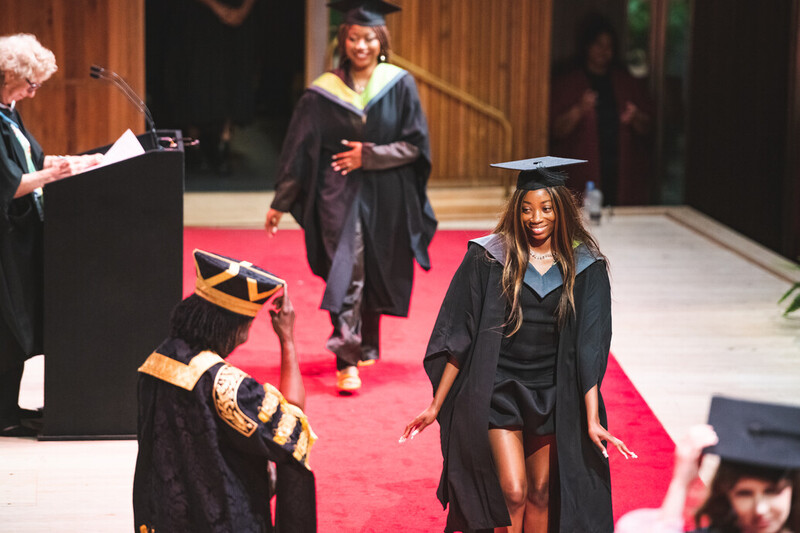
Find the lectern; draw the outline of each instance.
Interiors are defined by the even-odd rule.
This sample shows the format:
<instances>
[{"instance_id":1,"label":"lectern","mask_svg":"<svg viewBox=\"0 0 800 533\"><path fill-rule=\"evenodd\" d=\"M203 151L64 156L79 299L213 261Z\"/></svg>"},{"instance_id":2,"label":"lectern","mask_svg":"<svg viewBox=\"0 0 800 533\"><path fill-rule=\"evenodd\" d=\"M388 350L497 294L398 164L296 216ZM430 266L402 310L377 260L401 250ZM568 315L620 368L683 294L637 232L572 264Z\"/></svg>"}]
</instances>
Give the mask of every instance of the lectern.
<instances>
[{"instance_id":1,"label":"lectern","mask_svg":"<svg viewBox=\"0 0 800 533\"><path fill-rule=\"evenodd\" d=\"M182 298L184 152L181 145L171 149L157 147L149 135L141 135L140 140L147 150L145 154L47 185L45 190L44 253L44 286L45 412L41 440L135 438L137 414L136 389L138 366L167 335L169 313Z\"/></svg>"}]
</instances>

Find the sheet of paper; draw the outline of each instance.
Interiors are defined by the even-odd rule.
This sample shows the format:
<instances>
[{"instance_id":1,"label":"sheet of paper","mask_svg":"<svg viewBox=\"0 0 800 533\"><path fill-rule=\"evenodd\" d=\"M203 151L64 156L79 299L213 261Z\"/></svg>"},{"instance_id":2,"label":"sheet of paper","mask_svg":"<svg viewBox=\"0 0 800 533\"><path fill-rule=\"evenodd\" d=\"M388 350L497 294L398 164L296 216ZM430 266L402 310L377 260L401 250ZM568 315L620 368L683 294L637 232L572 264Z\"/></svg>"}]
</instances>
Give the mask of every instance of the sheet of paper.
<instances>
[{"instance_id":1,"label":"sheet of paper","mask_svg":"<svg viewBox=\"0 0 800 533\"><path fill-rule=\"evenodd\" d=\"M104 166L144 154L145 151L141 144L132 131L128 128L108 150L105 154L102 161L98 166Z\"/></svg>"}]
</instances>

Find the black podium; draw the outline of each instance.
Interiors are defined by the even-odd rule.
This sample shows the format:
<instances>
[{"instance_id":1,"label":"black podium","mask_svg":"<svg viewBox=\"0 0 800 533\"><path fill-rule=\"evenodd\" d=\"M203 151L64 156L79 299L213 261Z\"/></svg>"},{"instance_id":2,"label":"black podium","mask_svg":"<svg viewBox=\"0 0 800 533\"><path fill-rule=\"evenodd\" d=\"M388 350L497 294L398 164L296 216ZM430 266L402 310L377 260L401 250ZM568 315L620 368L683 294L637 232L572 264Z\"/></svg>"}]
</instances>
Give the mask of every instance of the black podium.
<instances>
[{"instance_id":1,"label":"black podium","mask_svg":"<svg viewBox=\"0 0 800 533\"><path fill-rule=\"evenodd\" d=\"M181 144L171 149L156 148L150 136L138 137L147 150L145 154L47 185L45 190L44 257L44 282L45 416L41 440L135 438L137 418L136 384L138 366L167 335L170 310L182 299L183 213L184 154Z\"/></svg>"}]
</instances>

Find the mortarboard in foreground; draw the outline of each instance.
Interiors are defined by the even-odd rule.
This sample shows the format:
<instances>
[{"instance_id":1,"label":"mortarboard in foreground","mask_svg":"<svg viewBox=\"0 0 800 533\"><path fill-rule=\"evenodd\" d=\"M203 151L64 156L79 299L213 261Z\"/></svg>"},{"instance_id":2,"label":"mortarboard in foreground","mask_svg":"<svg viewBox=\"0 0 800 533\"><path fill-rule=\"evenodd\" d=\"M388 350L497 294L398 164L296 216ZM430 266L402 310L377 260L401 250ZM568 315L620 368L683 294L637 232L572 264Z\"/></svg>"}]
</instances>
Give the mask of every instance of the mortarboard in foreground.
<instances>
[{"instance_id":1,"label":"mortarboard in foreground","mask_svg":"<svg viewBox=\"0 0 800 533\"><path fill-rule=\"evenodd\" d=\"M201 250L195 249L193 253L196 267L196 279L195 294L220 307L237 314L254 317L269 298L286 285L285 281L270 273L245 261L240 261Z\"/></svg>"},{"instance_id":2,"label":"mortarboard in foreground","mask_svg":"<svg viewBox=\"0 0 800 533\"><path fill-rule=\"evenodd\" d=\"M569 165L586 162L586 160L573 159L549 156L491 164L492 167L519 171L516 189L521 190L534 190L548 187L563 186L567 178L566 174L558 169Z\"/></svg>"},{"instance_id":3,"label":"mortarboard in foreground","mask_svg":"<svg viewBox=\"0 0 800 533\"><path fill-rule=\"evenodd\" d=\"M369 27L385 25L385 15L393 12L400 11L400 7L382 0L339 0L326 4L331 8L344 13L344 23L349 24Z\"/></svg>"},{"instance_id":4,"label":"mortarboard in foreground","mask_svg":"<svg viewBox=\"0 0 800 533\"><path fill-rule=\"evenodd\" d=\"M776 469L800 469L800 407L795 406L755 402L714 396L711 403L708 422L719 436L719 444L705 449L706 452L719 455L723 460Z\"/></svg>"}]
</instances>

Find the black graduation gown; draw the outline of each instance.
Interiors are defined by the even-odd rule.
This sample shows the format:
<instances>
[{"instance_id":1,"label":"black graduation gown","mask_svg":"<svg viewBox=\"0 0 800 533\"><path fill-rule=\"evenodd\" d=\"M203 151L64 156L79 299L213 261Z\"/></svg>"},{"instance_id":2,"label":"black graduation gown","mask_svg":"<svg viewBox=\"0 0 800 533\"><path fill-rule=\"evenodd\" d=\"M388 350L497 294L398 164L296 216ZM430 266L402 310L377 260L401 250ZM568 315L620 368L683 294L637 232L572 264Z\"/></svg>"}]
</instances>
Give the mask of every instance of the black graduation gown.
<instances>
[{"instance_id":1,"label":"black graduation gown","mask_svg":"<svg viewBox=\"0 0 800 533\"><path fill-rule=\"evenodd\" d=\"M362 220L365 266L365 307L379 314L407 316L413 280L413 259L426 270L431 267L427 249L437 224L427 196L426 187L431 165L427 126L413 77L402 69L383 63L377 66L367 90L371 95L366 103L340 80L342 73L326 73L307 89L296 106L283 147L272 207L283 212L290 212L304 229L308 261L313 272L327 281L321 308L338 313L350 282L353 263L353 236L358 218ZM395 166L368 169L367 159L385 146L400 142L417 148L419 156L411 162ZM350 149L341 144L342 139L365 142L364 167L344 175L330 167L333 155Z\"/></svg>"},{"instance_id":2,"label":"black graduation gown","mask_svg":"<svg viewBox=\"0 0 800 533\"><path fill-rule=\"evenodd\" d=\"M42 352L43 275L42 250L43 245L42 224L32 194L15 199L14 195L19 187L22 175L28 172L25 155L10 125L0 118L0 372L18 365L28 358ZM31 144L31 157L37 171L43 167L44 159L43 151L32 135L26 130L18 112L0 108L1 113L15 122Z\"/></svg>"},{"instance_id":3,"label":"black graduation gown","mask_svg":"<svg viewBox=\"0 0 800 533\"><path fill-rule=\"evenodd\" d=\"M263 385L211 352L194 352L180 339L171 338L164 341L139 370L138 397L138 449L133 491L135 531L176 532L254 533L259 532L304 533L316 531L315 481L308 465L308 454L315 437L301 409L287 403L278 390L268 384ZM276 502L276 528L272 528L268 461L274 461L277 467Z\"/></svg>"},{"instance_id":4,"label":"black graduation gown","mask_svg":"<svg viewBox=\"0 0 800 533\"><path fill-rule=\"evenodd\" d=\"M443 468L437 495L445 507L449 504L446 531L472 531L510 525L510 520L493 463L488 436L489 407L505 318L506 302L501 290L504 251L500 236L492 235L471 242L467 252L450 285L433 330L423 365L436 391L449 356L458 360L460 371L439 413ZM560 502L560 532L604 533L613 531L609 469L607 461L588 437L584 394L596 384L600 386L606 368L611 336L610 289L605 262L597 260L581 245L575 251L578 270L574 290L576 316L571 317L560 332L556 368L556 390L555 427L559 468ZM556 268L543 277L526 275L525 282L541 296L558 287L562 278ZM598 394L600 420L607 425L602 397Z\"/></svg>"}]
</instances>

